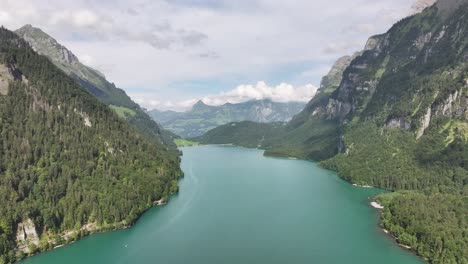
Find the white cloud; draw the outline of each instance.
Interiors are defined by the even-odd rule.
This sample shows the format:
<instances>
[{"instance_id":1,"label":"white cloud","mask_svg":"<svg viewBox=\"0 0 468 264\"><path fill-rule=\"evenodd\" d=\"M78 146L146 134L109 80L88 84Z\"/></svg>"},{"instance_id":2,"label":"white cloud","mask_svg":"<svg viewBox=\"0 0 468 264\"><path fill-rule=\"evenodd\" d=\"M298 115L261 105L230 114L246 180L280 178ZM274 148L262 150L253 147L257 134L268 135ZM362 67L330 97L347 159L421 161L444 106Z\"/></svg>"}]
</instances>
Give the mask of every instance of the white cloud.
<instances>
[{"instance_id":1,"label":"white cloud","mask_svg":"<svg viewBox=\"0 0 468 264\"><path fill-rule=\"evenodd\" d=\"M394 22L435 0L361 0L357 1L341 0L229 0L212 1L208 0L193 1L183 0L120 0L108 1L68 0L0 0L0 23L13 30L25 24L32 24L41 28L69 48L86 63L103 72L108 79L131 94L146 92L145 98L155 98L160 102L169 102L176 106L181 101L204 97L207 93L218 94L222 88L209 87L195 91L175 86L174 83L202 80L214 81L231 78L230 86L262 79L270 82L303 83L312 83L318 86L321 76L317 72L326 72L323 65L331 65L337 58L361 49L370 35L385 32ZM295 69L294 65L307 65L308 68ZM286 72L284 79L278 78Z\"/></svg>"},{"instance_id":2,"label":"white cloud","mask_svg":"<svg viewBox=\"0 0 468 264\"><path fill-rule=\"evenodd\" d=\"M427 7L432 5L437 1L435 0L416 0L416 1L411 7L411 8L414 14L420 12Z\"/></svg>"},{"instance_id":3,"label":"white cloud","mask_svg":"<svg viewBox=\"0 0 468 264\"><path fill-rule=\"evenodd\" d=\"M98 21L98 16L94 13L92 11L86 10L79 10L75 12L74 12L72 17L73 21L73 23L77 26L91 26L97 23Z\"/></svg>"},{"instance_id":4,"label":"white cloud","mask_svg":"<svg viewBox=\"0 0 468 264\"><path fill-rule=\"evenodd\" d=\"M82 63L88 66L92 67L96 66L94 65L95 61L93 57L87 54L84 54L82 55L78 58L80 61Z\"/></svg>"},{"instance_id":5,"label":"white cloud","mask_svg":"<svg viewBox=\"0 0 468 264\"><path fill-rule=\"evenodd\" d=\"M254 85L249 84L245 85L240 85L231 91L223 93L217 95L207 96L203 98L203 102L209 105L221 105L227 103L238 103L253 100L261 100L268 99L277 102L290 102L288 101L307 102L315 95L317 89L313 84L308 84L303 86L295 87L289 84L283 83L274 87L268 86L265 82L261 81Z\"/></svg>"},{"instance_id":6,"label":"white cloud","mask_svg":"<svg viewBox=\"0 0 468 264\"><path fill-rule=\"evenodd\" d=\"M8 24L6 23L10 22L11 18L10 14L8 12L2 11L0 9L0 23L3 24Z\"/></svg>"},{"instance_id":7,"label":"white cloud","mask_svg":"<svg viewBox=\"0 0 468 264\"><path fill-rule=\"evenodd\" d=\"M170 101L165 101L163 102L154 98L154 94L143 93L129 94L136 102L149 109L171 110L182 111L190 109L197 101L201 100L208 105L222 105L228 103L240 103L252 100L261 100L268 99L277 102L308 102L316 93L317 89L318 88L311 84L295 87L289 84L283 83L276 86L269 86L263 80L254 85L250 84L245 84L237 86L236 88L227 92L222 92L218 94L210 95L200 98L193 98L176 102Z\"/></svg>"}]
</instances>

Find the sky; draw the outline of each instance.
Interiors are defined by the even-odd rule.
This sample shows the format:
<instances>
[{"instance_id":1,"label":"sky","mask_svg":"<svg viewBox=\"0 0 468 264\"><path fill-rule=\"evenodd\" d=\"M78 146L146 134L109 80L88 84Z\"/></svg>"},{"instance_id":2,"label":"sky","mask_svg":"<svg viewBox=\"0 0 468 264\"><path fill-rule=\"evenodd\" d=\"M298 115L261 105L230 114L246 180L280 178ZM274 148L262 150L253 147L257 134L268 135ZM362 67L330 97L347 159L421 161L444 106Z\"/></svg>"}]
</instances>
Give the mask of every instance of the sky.
<instances>
[{"instance_id":1,"label":"sky","mask_svg":"<svg viewBox=\"0 0 468 264\"><path fill-rule=\"evenodd\" d=\"M253 99L269 99L280 102L295 101L308 101L314 95L322 77L339 57L362 50L369 36L385 32L397 21L430 4L435 0L175 0L98 0L0 0L0 24L12 30L27 24L39 27L77 55L81 62L104 73L107 79L126 91L129 96L145 108L184 111L201 98L207 104L218 105L228 102L235 103Z\"/></svg>"}]
</instances>

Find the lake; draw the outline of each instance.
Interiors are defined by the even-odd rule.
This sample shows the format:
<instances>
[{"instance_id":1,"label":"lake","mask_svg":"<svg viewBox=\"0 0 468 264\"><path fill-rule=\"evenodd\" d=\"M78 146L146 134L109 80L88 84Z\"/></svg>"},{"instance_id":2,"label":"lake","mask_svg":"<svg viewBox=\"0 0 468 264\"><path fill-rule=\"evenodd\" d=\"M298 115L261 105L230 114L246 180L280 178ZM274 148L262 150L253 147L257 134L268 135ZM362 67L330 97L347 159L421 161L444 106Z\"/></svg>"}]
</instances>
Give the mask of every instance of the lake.
<instances>
[{"instance_id":1,"label":"lake","mask_svg":"<svg viewBox=\"0 0 468 264\"><path fill-rule=\"evenodd\" d=\"M23 264L86 263L152 263L175 264L198 263L203 264L258 263L307 263L330 264L338 263L381 264L423 263L420 259L400 247L378 228L378 211L369 206L369 199L382 191L377 189L356 187L338 178L334 172L322 169L315 163L306 161L270 158L264 157L261 150L224 146L200 146L183 149L182 168L186 175L180 182L180 193L171 197L169 204L149 210L139 220L134 227L125 230L93 235L75 243L25 260Z\"/></svg>"}]
</instances>

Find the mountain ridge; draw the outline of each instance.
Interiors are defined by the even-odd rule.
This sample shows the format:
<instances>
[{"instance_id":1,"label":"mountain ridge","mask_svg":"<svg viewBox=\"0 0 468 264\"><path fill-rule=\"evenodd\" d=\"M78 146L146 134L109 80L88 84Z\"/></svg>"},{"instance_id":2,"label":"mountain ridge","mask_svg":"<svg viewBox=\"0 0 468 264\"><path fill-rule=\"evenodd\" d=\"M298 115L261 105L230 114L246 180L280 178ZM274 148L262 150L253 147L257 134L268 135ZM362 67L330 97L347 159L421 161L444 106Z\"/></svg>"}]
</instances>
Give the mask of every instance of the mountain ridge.
<instances>
[{"instance_id":1,"label":"mountain ridge","mask_svg":"<svg viewBox=\"0 0 468 264\"><path fill-rule=\"evenodd\" d=\"M151 119L144 110L127 95L124 90L116 87L115 84L107 80L101 72L83 64L79 60L71 51L41 29L28 24L16 30L15 33L28 42L31 47L38 53L47 57L59 68L76 81L90 93L107 105L120 117L124 119L141 133L157 141L163 142L167 147L173 150L173 152L177 152L173 139L177 136L160 128L158 124Z\"/></svg>"},{"instance_id":2,"label":"mountain ridge","mask_svg":"<svg viewBox=\"0 0 468 264\"><path fill-rule=\"evenodd\" d=\"M156 201L167 200L170 194L177 192L177 181L180 176L179 157L161 143L139 133L124 120L118 117L110 108L88 92L73 79L56 66L47 58L36 53L27 42L12 32L2 27L0 33L0 193L2 204L0 208L0 263L9 263L17 261L26 256L74 241L90 233L125 227L134 223L138 217Z\"/></svg>"},{"instance_id":3,"label":"mountain ridge","mask_svg":"<svg viewBox=\"0 0 468 264\"><path fill-rule=\"evenodd\" d=\"M217 126L236 121L276 122L282 122L290 120L293 116L301 111L305 104L299 102L279 103L266 99L264 100L252 100L237 104L228 103L218 106L213 106L205 104L201 99L193 105L192 109L186 112L180 112L152 110L148 112L152 118L166 128L179 135L186 138L190 138L199 136L211 129Z\"/></svg>"}]
</instances>

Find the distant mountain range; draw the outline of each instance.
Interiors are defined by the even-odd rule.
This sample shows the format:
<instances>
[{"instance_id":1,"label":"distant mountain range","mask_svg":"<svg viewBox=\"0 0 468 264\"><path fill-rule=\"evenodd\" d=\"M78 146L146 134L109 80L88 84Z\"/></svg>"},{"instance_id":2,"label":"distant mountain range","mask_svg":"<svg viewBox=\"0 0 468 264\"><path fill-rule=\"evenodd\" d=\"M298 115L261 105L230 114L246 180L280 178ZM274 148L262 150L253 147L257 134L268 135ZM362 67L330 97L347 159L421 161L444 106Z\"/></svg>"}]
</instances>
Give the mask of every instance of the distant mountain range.
<instances>
[{"instance_id":1,"label":"distant mountain range","mask_svg":"<svg viewBox=\"0 0 468 264\"><path fill-rule=\"evenodd\" d=\"M302 110L306 104L299 102L280 103L267 100L254 100L237 104L228 103L220 106L211 106L200 101L195 104L192 109L186 112L165 111L153 110L148 112L151 117L165 128L180 136L187 138L197 137L216 127L230 122L241 121L252 121L261 123L276 122L284 122L288 121Z\"/></svg>"}]
</instances>

